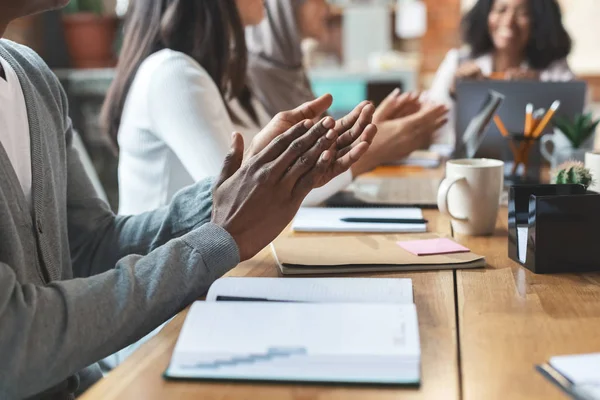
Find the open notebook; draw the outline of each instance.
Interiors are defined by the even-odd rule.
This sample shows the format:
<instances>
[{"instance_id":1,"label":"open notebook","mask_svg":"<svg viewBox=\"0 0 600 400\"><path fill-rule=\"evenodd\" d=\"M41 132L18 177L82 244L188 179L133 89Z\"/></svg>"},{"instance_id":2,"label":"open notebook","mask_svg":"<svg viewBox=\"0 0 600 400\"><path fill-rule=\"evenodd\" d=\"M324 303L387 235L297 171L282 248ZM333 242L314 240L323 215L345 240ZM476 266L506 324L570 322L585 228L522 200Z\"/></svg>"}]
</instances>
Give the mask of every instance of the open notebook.
<instances>
[{"instance_id":1,"label":"open notebook","mask_svg":"<svg viewBox=\"0 0 600 400\"><path fill-rule=\"evenodd\" d=\"M414 240L433 239L442 237L435 234L407 234L323 236L307 236L284 234L274 241L272 248L274 255L282 273L286 275L313 274L328 274L362 272L376 272L468 268L485 267L485 258L471 252L422 256L414 255L400 246L398 242L406 242Z\"/></svg>"},{"instance_id":2,"label":"open notebook","mask_svg":"<svg viewBox=\"0 0 600 400\"><path fill-rule=\"evenodd\" d=\"M420 381L420 348L416 308L412 301L412 285L410 279L382 279L342 278L338 279L270 278L222 278L213 284L205 302L196 302L189 311L165 376L170 379L268 381L409 385L418 385ZM237 297L245 301L214 301L223 298L230 300Z\"/></svg>"}]
</instances>

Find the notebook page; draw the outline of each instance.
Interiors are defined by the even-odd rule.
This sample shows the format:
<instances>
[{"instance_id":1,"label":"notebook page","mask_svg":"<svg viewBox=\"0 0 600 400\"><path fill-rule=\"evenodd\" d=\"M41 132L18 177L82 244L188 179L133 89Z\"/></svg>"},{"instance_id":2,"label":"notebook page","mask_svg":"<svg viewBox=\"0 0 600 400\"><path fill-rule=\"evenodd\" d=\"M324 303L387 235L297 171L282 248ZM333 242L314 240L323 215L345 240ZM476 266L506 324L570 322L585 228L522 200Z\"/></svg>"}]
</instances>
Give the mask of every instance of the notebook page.
<instances>
[{"instance_id":1,"label":"notebook page","mask_svg":"<svg viewBox=\"0 0 600 400\"><path fill-rule=\"evenodd\" d=\"M299 210L292 224L292 230L300 232L426 232L426 224L405 224L383 223L351 223L342 221L343 218L371 218L406 219L423 219L423 212L417 208L314 208L304 207Z\"/></svg>"},{"instance_id":2,"label":"notebook page","mask_svg":"<svg viewBox=\"0 0 600 400\"><path fill-rule=\"evenodd\" d=\"M419 382L420 349L415 305L383 304L335 304L196 302L189 311L174 352L171 364L167 372L169 376L232 379L241 379L380 382Z\"/></svg>"},{"instance_id":3,"label":"notebook page","mask_svg":"<svg viewBox=\"0 0 600 400\"><path fill-rule=\"evenodd\" d=\"M306 302L327 303L396 303L409 304L413 302L412 279L373 278L232 278L219 278L210 288L207 297L207 301L215 301L218 296L253 298Z\"/></svg>"}]
</instances>

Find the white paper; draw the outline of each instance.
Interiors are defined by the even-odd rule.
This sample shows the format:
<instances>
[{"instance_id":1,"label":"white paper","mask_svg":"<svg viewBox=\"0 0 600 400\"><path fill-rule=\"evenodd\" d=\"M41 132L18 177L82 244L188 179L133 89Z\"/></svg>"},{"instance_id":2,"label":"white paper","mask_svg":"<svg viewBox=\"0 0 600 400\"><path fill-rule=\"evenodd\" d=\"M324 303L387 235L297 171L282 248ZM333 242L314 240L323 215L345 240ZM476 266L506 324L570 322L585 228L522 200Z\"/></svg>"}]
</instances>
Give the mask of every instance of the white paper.
<instances>
[{"instance_id":1,"label":"white paper","mask_svg":"<svg viewBox=\"0 0 600 400\"><path fill-rule=\"evenodd\" d=\"M414 305L388 304L353 304L196 302L189 311L176 346L167 374L172 377L309 381L415 383L420 380L420 350L416 309Z\"/></svg>"},{"instance_id":2,"label":"white paper","mask_svg":"<svg viewBox=\"0 0 600 400\"><path fill-rule=\"evenodd\" d=\"M600 353L592 353L590 354L560 356L552 357L550 360L550 365L570 381L576 385L587 384L595 384L600 386Z\"/></svg>"},{"instance_id":3,"label":"white paper","mask_svg":"<svg viewBox=\"0 0 600 400\"><path fill-rule=\"evenodd\" d=\"M522 264L526 262L527 255L528 233L528 226L519 226L517 229L518 254L519 260Z\"/></svg>"},{"instance_id":4,"label":"white paper","mask_svg":"<svg viewBox=\"0 0 600 400\"><path fill-rule=\"evenodd\" d=\"M208 301L216 301L218 296L238 297L290 301L324 303L392 303L411 304L413 300L412 279L384 278L249 278L228 277L219 279L211 286L206 299Z\"/></svg>"},{"instance_id":5,"label":"white paper","mask_svg":"<svg viewBox=\"0 0 600 400\"><path fill-rule=\"evenodd\" d=\"M417 208L301 208L295 218L292 225L292 230L299 232L372 232L379 233L384 232L391 233L426 232L427 229L426 224L404 224L382 223L353 223L343 222L341 218L380 218L403 219L423 219L423 212Z\"/></svg>"}]
</instances>

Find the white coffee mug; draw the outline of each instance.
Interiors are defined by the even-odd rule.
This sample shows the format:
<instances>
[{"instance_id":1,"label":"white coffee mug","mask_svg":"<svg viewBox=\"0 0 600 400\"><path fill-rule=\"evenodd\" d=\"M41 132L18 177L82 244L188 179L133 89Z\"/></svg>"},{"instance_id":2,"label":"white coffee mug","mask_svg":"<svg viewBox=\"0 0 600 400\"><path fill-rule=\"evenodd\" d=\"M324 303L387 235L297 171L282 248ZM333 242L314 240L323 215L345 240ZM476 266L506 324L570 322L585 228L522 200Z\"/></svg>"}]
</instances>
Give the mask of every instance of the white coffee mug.
<instances>
[{"instance_id":1,"label":"white coffee mug","mask_svg":"<svg viewBox=\"0 0 600 400\"><path fill-rule=\"evenodd\" d=\"M446 165L446 177L441 184L438 193L438 207L441 212L450 216L453 229L456 233L475 236L490 235L494 233L498 213L500 196L503 188L504 180L504 164L501 160L487 159L464 159L448 161Z\"/></svg>"},{"instance_id":2,"label":"white coffee mug","mask_svg":"<svg viewBox=\"0 0 600 400\"><path fill-rule=\"evenodd\" d=\"M554 165L554 156L560 151L568 150L569 149L573 149L573 145L560 129L554 128L554 133L545 135L541 137L541 142L540 151L546 160ZM550 143L552 146L552 151L550 151L548 146Z\"/></svg>"},{"instance_id":3,"label":"white coffee mug","mask_svg":"<svg viewBox=\"0 0 600 400\"><path fill-rule=\"evenodd\" d=\"M590 152L586 153L585 158L585 164L586 168L590 171L592 175L593 181L592 185L590 185L589 190L595 192L600 193L600 151L596 152Z\"/></svg>"},{"instance_id":4,"label":"white coffee mug","mask_svg":"<svg viewBox=\"0 0 600 400\"><path fill-rule=\"evenodd\" d=\"M555 128L554 133L545 135L541 137L540 151L544 158L555 168L563 162L573 159L583 161L583 152L586 150L579 151L579 149L575 149L572 143L560 129ZM593 135L580 145L580 149L592 149L594 144L595 136ZM549 150L549 145L551 145L552 151ZM582 153L579 155L576 153Z\"/></svg>"}]
</instances>

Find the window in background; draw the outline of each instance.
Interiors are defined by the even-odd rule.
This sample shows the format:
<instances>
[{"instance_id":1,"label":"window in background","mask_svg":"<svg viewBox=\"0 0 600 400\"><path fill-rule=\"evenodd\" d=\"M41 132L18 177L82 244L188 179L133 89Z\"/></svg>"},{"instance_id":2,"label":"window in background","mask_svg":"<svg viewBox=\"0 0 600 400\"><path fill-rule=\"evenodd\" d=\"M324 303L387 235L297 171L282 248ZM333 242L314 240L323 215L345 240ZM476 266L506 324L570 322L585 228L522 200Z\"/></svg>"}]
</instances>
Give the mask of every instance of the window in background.
<instances>
[{"instance_id":1,"label":"window in background","mask_svg":"<svg viewBox=\"0 0 600 400\"><path fill-rule=\"evenodd\" d=\"M127 10L129 0L117 0L116 5L116 14L119 16L124 16Z\"/></svg>"}]
</instances>

